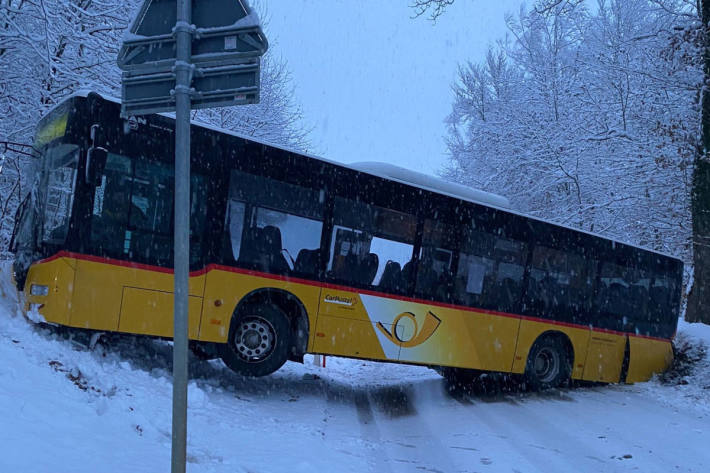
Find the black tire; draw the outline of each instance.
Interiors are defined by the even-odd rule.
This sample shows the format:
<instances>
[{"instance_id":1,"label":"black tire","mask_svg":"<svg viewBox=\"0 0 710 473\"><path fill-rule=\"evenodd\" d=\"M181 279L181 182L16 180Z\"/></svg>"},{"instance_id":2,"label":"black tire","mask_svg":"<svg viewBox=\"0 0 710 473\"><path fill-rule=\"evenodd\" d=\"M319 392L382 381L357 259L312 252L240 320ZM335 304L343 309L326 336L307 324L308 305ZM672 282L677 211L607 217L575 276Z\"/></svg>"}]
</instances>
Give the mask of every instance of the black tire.
<instances>
[{"instance_id":1,"label":"black tire","mask_svg":"<svg viewBox=\"0 0 710 473\"><path fill-rule=\"evenodd\" d=\"M232 319L227 343L221 345L221 358L228 367L234 371L245 376L256 377L264 376L272 373L279 369L287 360L291 343L291 331L289 321L285 313L279 307L269 304L260 304L243 307Z\"/></svg>"},{"instance_id":2,"label":"black tire","mask_svg":"<svg viewBox=\"0 0 710 473\"><path fill-rule=\"evenodd\" d=\"M558 387L569 382L571 371L571 367L568 353L563 341L560 337L546 336L537 340L532 347L529 353L526 365L525 374L525 381L532 390L544 390Z\"/></svg>"},{"instance_id":3,"label":"black tire","mask_svg":"<svg viewBox=\"0 0 710 473\"><path fill-rule=\"evenodd\" d=\"M220 357L220 354L214 345L210 343L204 343L196 342L191 340L188 346L194 357L202 361L207 361L215 359Z\"/></svg>"}]
</instances>

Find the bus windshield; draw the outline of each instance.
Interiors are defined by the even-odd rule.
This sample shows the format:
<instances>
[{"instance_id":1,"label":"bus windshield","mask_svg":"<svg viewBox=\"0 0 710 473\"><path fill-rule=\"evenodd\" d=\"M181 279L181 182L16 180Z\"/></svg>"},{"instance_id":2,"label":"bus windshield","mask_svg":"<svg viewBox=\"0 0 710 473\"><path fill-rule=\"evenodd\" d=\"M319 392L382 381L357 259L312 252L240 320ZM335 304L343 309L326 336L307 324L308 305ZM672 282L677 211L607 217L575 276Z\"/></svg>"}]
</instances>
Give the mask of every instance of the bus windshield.
<instances>
[{"instance_id":1,"label":"bus windshield","mask_svg":"<svg viewBox=\"0 0 710 473\"><path fill-rule=\"evenodd\" d=\"M76 183L79 148L76 144L58 143L48 147L44 155L45 171L44 175L45 185L41 186L44 191L42 197L42 242L62 244L67 236Z\"/></svg>"}]
</instances>

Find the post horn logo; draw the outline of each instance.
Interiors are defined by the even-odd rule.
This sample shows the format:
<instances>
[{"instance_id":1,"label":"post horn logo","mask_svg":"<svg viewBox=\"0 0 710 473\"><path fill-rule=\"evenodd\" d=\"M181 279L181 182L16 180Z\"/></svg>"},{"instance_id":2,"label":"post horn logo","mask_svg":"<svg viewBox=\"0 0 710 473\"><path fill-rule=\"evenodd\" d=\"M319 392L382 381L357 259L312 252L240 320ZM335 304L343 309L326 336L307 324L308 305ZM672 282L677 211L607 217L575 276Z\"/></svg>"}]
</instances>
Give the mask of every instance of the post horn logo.
<instances>
[{"instance_id":1,"label":"post horn logo","mask_svg":"<svg viewBox=\"0 0 710 473\"><path fill-rule=\"evenodd\" d=\"M432 336L442 321L430 311L426 313L426 317L420 331L415 316L410 312L404 312L398 315L394 320L391 333L380 321L377 324L378 329L391 341L401 347L408 348L414 347L423 343ZM413 335L409 338L401 336L397 329L398 325L403 318L410 319L414 327Z\"/></svg>"}]
</instances>

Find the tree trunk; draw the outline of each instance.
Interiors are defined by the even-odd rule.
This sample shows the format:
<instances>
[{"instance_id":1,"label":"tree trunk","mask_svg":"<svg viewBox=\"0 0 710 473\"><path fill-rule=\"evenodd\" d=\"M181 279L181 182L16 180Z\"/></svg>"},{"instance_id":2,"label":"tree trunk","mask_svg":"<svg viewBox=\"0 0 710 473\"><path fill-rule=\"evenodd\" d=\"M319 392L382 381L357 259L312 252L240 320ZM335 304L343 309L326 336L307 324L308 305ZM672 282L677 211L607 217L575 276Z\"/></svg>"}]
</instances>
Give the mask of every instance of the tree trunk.
<instances>
[{"instance_id":1,"label":"tree trunk","mask_svg":"<svg viewBox=\"0 0 710 473\"><path fill-rule=\"evenodd\" d=\"M697 156L694 169L691 194L691 207L694 275L692 287L688 299L686 318L689 322L702 322L710 325L710 89L710 23L710 0L702 0L701 17L704 29L704 83L702 101L702 148Z\"/></svg>"}]
</instances>

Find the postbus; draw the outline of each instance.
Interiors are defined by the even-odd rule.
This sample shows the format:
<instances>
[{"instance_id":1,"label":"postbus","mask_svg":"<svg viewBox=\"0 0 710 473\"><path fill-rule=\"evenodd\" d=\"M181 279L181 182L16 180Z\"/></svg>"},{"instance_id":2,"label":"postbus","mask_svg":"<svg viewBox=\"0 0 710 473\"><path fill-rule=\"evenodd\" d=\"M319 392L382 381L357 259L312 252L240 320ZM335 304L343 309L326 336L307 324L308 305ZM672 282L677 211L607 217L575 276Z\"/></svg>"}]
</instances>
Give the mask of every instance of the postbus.
<instances>
[{"instance_id":1,"label":"postbus","mask_svg":"<svg viewBox=\"0 0 710 473\"><path fill-rule=\"evenodd\" d=\"M306 353L423 365L462 376L472 373L495 372L520 374L536 388L555 387L574 379L604 382L638 382L664 370L673 358L671 342L677 326L683 262L670 256L547 222L509 210L506 199L382 163L340 164L204 125L192 123L189 310L189 340L196 353L221 358L228 367L247 376L266 376L289 360L302 361ZM41 152L35 183L18 211L12 244L16 285L24 292L27 309L48 323L94 331L131 333L170 339L173 333L173 193L174 119L161 114L121 119L118 101L93 93L80 93L65 100L39 122L34 146Z\"/></svg>"}]
</instances>

